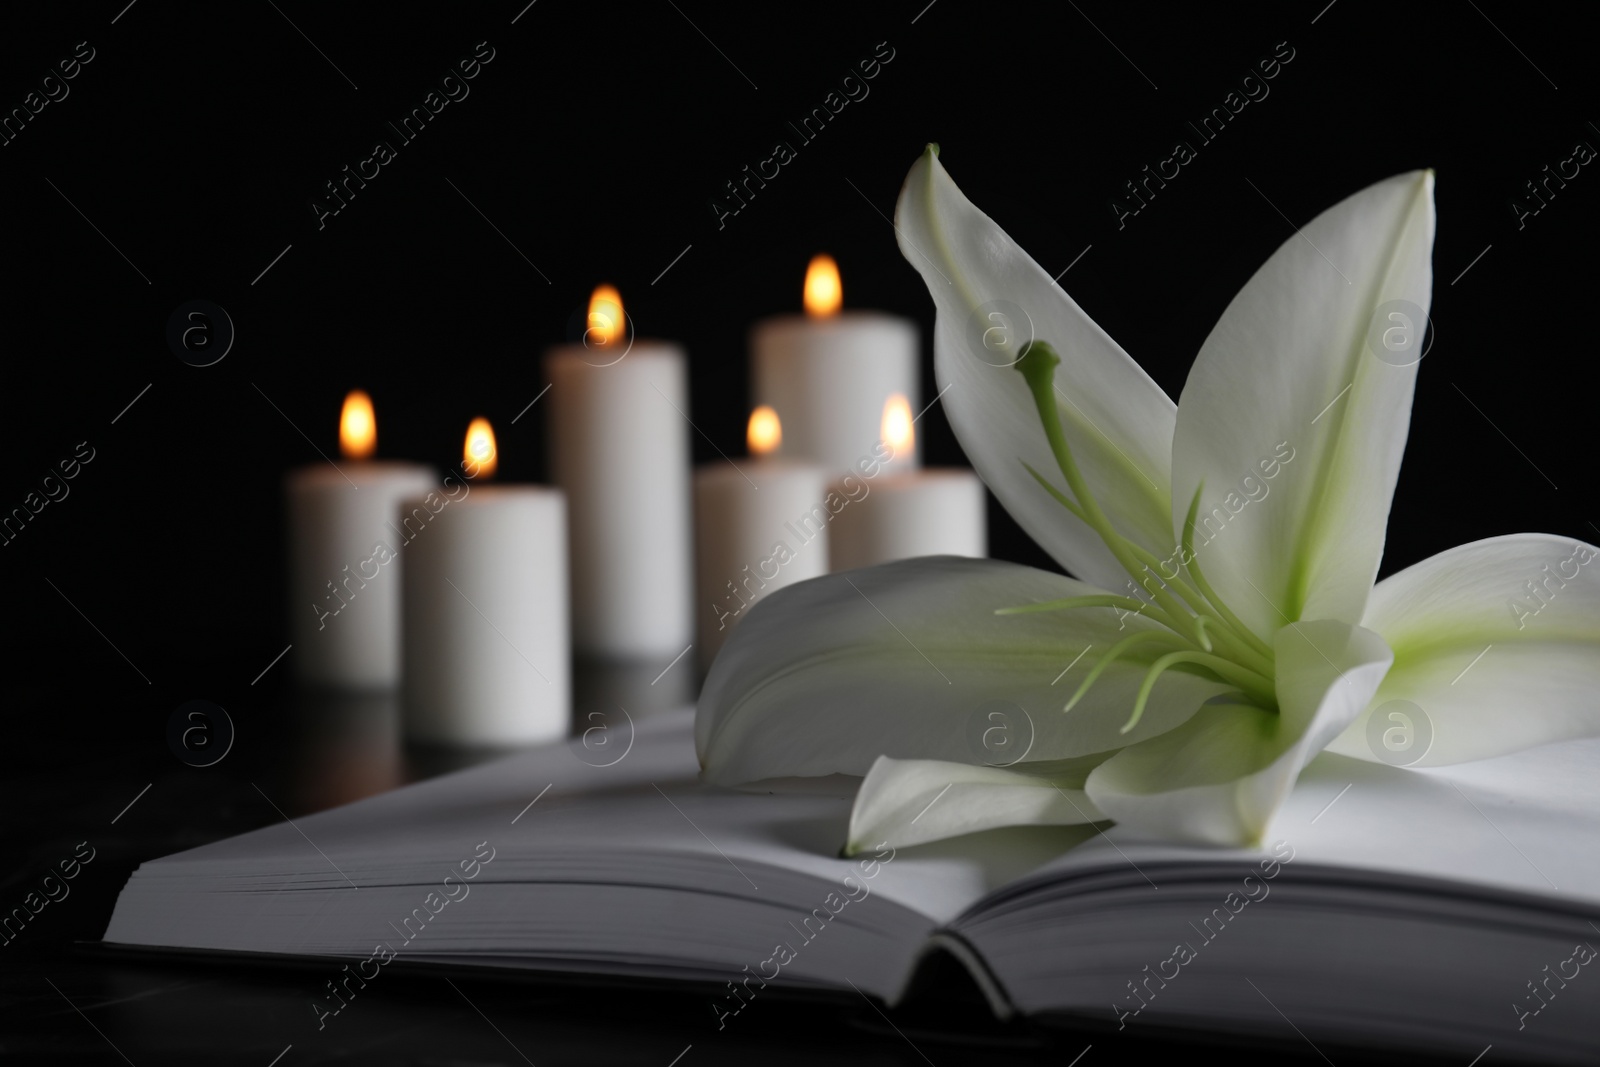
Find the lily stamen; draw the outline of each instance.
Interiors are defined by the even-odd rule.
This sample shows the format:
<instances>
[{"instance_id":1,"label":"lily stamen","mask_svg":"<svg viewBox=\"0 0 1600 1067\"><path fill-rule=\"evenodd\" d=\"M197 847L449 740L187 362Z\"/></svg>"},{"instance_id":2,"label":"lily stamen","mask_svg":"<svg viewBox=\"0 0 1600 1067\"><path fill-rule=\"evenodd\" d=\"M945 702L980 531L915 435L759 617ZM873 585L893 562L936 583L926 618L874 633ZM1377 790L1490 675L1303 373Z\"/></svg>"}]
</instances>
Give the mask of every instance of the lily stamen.
<instances>
[{"instance_id":1,"label":"lily stamen","mask_svg":"<svg viewBox=\"0 0 1600 1067\"><path fill-rule=\"evenodd\" d=\"M1255 700L1263 701L1272 708L1276 709L1276 699L1270 679L1244 677L1250 673L1220 658L1190 651L1177 651L1158 658L1149 668L1141 684L1130 719L1119 729L1124 734L1130 732L1137 724L1142 716L1156 681L1167 670L1184 662L1203 667L1240 686L1240 689Z\"/></svg>"},{"instance_id":2,"label":"lily stamen","mask_svg":"<svg viewBox=\"0 0 1600 1067\"><path fill-rule=\"evenodd\" d=\"M1113 644L1096 662L1064 707L1063 711L1071 711L1104 672L1128 650L1142 644L1157 642L1182 645L1182 638L1178 635L1157 630L1148 630L1135 633Z\"/></svg>"},{"instance_id":3,"label":"lily stamen","mask_svg":"<svg viewBox=\"0 0 1600 1067\"><path fill-rule=\"evenodd\" d=\"M1144 602L1133 598L1110 594L1096 594L1016 606L996 610L996 615L1007 615L1066 610L1082 607L1116 607L1135 612L1143 611L1148 605Z\"/></svg>"}]
</instances>

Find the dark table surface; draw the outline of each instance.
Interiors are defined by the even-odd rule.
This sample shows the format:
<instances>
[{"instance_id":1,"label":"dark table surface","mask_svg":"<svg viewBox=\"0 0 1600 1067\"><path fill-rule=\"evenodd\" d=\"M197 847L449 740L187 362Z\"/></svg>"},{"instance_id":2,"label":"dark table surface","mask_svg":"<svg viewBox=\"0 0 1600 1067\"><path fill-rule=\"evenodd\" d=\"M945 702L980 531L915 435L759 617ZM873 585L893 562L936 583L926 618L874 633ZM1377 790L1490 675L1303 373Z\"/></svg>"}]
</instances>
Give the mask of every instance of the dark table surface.
<instances>
[{"instance_id":1,"label":"dark table surface","mask_svg":"<svg viewBox=\"0 0 1600 1067\"><path fill-rule=\"evenodd\" d=\"M22 692L3 790L5 871L0 893L8 910L83 841L96 851L63 898L46 906L0 954L0 1059L11 1062L280 1064L367 1063L443 1065L616 1063L687 1067L724 1063L958 1064L1048 1063L1063 1067L1201 1053L1264 1052L1290 1062L1387 1062L1370 1054L1308 1045L1290 1029L1247 1046L1193 1035L1148 1033L1035 1022L997 1024L963 973L935 974L915 1010L888 1012L862 997L773 994L719 1028L704 990L683 986L518 978L430 967L394 968L320 1031L310 1005L327 964L137 953L98 944L119 891L139 862L356 799L502 754L498 752L423 750L403 743L393 695L338 696L283 689L229 713L237 732L227 754L209 767L190 766L168 749L161 701L131 707L123 725L77 729L94 686L79 686L70 697L49 688ZM577 722L592 708L623 704L642 717L691 700L692 673L681 667L650 686L655 669L584 668L577 677Z\"/></svg>"}]
</instances>

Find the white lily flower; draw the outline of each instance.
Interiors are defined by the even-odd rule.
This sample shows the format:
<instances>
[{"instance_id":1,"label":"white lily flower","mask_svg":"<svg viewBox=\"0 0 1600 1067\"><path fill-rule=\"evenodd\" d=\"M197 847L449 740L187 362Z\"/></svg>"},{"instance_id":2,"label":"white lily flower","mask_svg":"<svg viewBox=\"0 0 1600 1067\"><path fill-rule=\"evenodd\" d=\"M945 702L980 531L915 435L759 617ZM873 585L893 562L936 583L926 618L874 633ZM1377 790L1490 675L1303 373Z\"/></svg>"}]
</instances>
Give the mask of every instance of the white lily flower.
<instances>
[{"instance_id":1,"label":"white lily flower","mask_svg":"<svg viewBox=\"0 0 1600 1067\"><path fill-rule=\"evenodd\" d=\"M758 604L716 660L700 701L695 737L706 779L727 784L792 775L863 774L845 850L884 840L909 844L997 826L1115 820L1167 840L1256 845L1305 764L1324 749L1379 760L1367 720L1397 699L1421 708L1429 736L1410 764L1445 764L1600 731L1600 585L1590 544L1536 533L1493 538L1449 550L1376 584L1388 513L1407 435L1417 360L1388 358L1378 342L1397 308L1420 332L1432 294L1433 172L1413 172L1375 184L1327 210L1283 244L1235 297L1199 352L1178 406L997 225L962 196L931 148L910 171L895 215L903 253L923 275L937 304L936 371L952 426L978 473L1017 520L1077 580L997 561L929 557L791 585Z\"/></svg>"}]
</instances>

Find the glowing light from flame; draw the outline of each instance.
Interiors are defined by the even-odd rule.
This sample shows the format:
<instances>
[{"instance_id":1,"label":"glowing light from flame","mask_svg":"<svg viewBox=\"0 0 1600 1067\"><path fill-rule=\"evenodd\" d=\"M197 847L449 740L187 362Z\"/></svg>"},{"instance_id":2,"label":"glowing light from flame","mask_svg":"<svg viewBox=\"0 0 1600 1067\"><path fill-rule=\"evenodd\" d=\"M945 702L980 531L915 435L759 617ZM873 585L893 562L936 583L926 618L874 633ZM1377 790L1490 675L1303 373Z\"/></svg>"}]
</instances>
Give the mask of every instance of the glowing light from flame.
<instances>
[{"instance_id":1,"label":"glowing light from flame","mask_svg":"<svg viewBox=\"0 0 1600 1067\"><path fill-rule=\"evenodd\" d=\"M610 284L603 284L596 288L591 298L583 340L585 345L591 347L603 347L626 342L626 321L619 292Z\"/></svg>"},{"instance_id":2,"label":"glowing light from flame","mask_svg":"<svg viewBox=\"0 0 1600 1067\"><path fill-rule=\"evenodd\" d=\"M374 410L370 397L363 391L358 389L350 392L345 399L340 418L340 446L342 455L349 459L363 459L374 455L376 444L376 431Z\"/></svg>"},{"instance_id":3,"label":"glowing light from flame","mask_svg":"<svg viewBox=\"0 0 1600 1067\"><path fill-rule=\"evenodd\" d=\"M497 468L497 447L491 425L485 418L477 417L470 423L465 440L463 455L463 471L473 478L490 478Z\"/></svg>"},{"instance_id":4,"label":"glowing light from flame","mask_svg":"<svg viewBox=\"0 0 1600 1067\"><path fill-rule=\"evenodd\" d=\"M838 268L832 257L825 254L818 254L811 260L806 273L804 288L804 305L808 314L814 317L827 317L837 314L842 304L842 285Z\"/></svg>"},{"instance_id":5,"label":"glowing light from flame","mask_svg":"<svg viewBox=\"0 0 1600 1067\"><path fill-rule=\"evenodd\" d=\"M902 393L890 395L884 406L881 425L881 440L890 447L893 457L897 458L905 454L909 454L915 442L911 410L907 399Z\"/></svg>"},{"instance_id":6,"label":"glowing light from flame","mask_svg":"<svg viewBox=\"0 0 1600 1067\"><path fill-rule=\"evenodd\" d=\"M747 442L750 453L756 456L768 455L776 451L782 444L782 433L780 420L775 410L768 405L761 405L752 412L749 419L747 431Z\"/></svg>"}]
</instances>

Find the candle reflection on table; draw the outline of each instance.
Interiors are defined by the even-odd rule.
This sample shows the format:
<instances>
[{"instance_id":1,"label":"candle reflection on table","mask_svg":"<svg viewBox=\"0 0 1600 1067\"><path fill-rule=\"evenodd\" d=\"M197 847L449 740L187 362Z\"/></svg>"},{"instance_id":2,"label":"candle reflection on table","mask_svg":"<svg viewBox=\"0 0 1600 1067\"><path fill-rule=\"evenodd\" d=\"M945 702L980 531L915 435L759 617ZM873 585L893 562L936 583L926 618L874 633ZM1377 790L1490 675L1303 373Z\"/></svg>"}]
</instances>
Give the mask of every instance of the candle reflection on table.
<instances>
[{"instance_id":1,"label":"candle reflection on table","mask_svg":"<svg viewBox=\"0 0 1600 1067\"><path fill-rule=\"evenodd\" d=\"M284 806L291 815L323 810L514 753L527 750L528 746L446 747L405 742L402 735L398 691L347 692L291 688L283 697L289 747L279 763L288 801ZM574 751L578 759L593 765L609 762L625 751L634 729L647 719L693 702L698 691L692 655L673 662L668 659L622 663L577 661L574 666Z\"/></svg>"},{"instance_id":2,"label":"candle reflection on table","mask_svg":"<svg viewBox=\"0 0 1600 1067\"><path fill-rule=\"evenodd\" d=\"M394 690L369 692L296 690L286 696L292 729L292 752L284 765L290 774L289 802L301 812L324 810L393 789L412 779L405 771L400 737L398 693Z\"/></svg>"}]
</instances>

